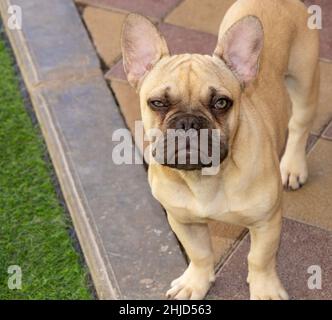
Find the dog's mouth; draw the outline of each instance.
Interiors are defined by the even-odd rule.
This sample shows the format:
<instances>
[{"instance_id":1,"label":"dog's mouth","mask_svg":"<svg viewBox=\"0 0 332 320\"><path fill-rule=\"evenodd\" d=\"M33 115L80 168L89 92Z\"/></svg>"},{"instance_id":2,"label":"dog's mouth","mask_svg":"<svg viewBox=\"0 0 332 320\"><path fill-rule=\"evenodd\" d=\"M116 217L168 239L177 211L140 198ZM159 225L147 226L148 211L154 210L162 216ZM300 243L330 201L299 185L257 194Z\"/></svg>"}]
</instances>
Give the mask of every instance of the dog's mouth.
<instances>
[{"instance_id":1,"label":"dog's mouth","mask_svg":"<svg viewBox=\"0 0 332 320\"><path fill-rule=\"evenodd\" d=\"M218 167L228 155L228 150L227 143L221 134L212 134L212 130L205 132L205 137L197 131L189 133L179 133L178 131L172 132L168 132L165 136L158 139L152 149L152 155L156 161L159 164L180 170L200 170L204 168Z\"/></svg>"},{"instance_id":2,"label":"dog's mouth","mask_svg":"<svg viewBox=\"0 0 332 320\"><path fill-rule=\"evenodd\" d=\"M198 170L203 168L212 167L213 161L203 152L198 149L190 148L176 149L173 155L166 159L166 161L162 164L169 167L174 168L181 170Z\"/></svg>"}]
</instances>

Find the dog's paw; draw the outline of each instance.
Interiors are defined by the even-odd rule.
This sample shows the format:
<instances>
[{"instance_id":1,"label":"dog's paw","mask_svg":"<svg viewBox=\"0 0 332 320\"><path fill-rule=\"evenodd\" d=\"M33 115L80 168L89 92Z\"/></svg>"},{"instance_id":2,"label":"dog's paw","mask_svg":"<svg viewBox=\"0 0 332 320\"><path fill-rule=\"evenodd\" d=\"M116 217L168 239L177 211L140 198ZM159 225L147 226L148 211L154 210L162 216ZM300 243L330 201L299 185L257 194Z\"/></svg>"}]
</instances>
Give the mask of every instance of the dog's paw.
<instances>
[{"instance_id":1,"label":"dog's paw","mask_svg":"<svg viewBox=\"0 0 332 320\"><path fill-rule=\"evenodd\" d=\"M252 275L248 278L250 290L250 300L288 300L289 297L286 291L282 285L277 275L266 277L268 276L262 276Z\"/></svg>"},{"instance_id":2,"label":"dog's paw","mask_svg":"<svg viewBox=\"0 0 332 320\"><path fill-rule=\"evenodd\" d=\"M174 280L171 284L171 288L167 291L166 296L168 299L183 300L200 300L204 298L210 287L212 283L215 279L214 273L206 269L200 269L193 267L191 263L186 271L178 278Z\"/></svg>"},{"instance_id":3,"label":"dog's paw","mask_svg":"<svg viewBox=\"0 0 332 320\"><path fill-rule=\"evenodd\" d=\"M304 185L307 180L308 176L308 170L307 165L306 158L300 157L291 159L285 155L282 160L280 165L280 169L282 181L284 187L289 190L296 190L300 188Z\"/></svg>"}]
</instances>

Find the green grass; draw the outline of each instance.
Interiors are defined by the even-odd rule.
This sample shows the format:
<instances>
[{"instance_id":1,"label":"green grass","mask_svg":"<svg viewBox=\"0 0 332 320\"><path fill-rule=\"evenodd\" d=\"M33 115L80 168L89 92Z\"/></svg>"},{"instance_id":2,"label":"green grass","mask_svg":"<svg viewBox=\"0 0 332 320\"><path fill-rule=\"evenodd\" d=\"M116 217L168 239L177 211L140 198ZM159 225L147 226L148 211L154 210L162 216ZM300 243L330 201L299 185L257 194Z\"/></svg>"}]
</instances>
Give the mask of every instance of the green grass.
<instances>
[{"instance_id":1,"label":"green grass","mask_svg":"<svg viewBox=\"0 0 332 320\"><path fill-rule=\"evenodd\" d=\"M79 255L75 250L69 234L71 223L57 197L51 176L51 166L45 159L46 148L38 128L34 126L26 110L19 88L19 84L13 68L13 60L1 37L0 31L0 299L91 299L92 295L89 289L87 278L87 270L81 263ZM22 288L12 290L8 289L8 269L9 265L19 265L22 271Z\"/></svg>"}]
</instances>

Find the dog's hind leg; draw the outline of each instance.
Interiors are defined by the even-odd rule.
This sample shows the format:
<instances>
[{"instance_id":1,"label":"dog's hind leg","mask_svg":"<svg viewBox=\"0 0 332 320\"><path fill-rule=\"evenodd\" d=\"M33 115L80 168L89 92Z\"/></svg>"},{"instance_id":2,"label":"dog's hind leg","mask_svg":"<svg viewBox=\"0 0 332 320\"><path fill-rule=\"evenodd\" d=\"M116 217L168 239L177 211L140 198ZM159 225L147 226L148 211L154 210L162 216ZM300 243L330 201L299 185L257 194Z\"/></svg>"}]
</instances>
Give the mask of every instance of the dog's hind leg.
<instances>
[{"instance_id":1,"label":"dog's hind leg","mask_svg":"<svg viewBox=\"0 0 332 320\"><path fill-rule=\"evenodd\" d=\"M280 167L283 185L289 189L295 190L301 187L306 181L308 177L308 172L306 156L306 145L318 104L319 85L320 79L318 59L319 46L318 33L313 30L308 29L302 32L302 36L298 37L293 45L290 57L288 74L286 78L286 84L292 103L292 115L289 122L288 129L288 139L285 151L281 161Z\"/></svg>"}]
</instances>

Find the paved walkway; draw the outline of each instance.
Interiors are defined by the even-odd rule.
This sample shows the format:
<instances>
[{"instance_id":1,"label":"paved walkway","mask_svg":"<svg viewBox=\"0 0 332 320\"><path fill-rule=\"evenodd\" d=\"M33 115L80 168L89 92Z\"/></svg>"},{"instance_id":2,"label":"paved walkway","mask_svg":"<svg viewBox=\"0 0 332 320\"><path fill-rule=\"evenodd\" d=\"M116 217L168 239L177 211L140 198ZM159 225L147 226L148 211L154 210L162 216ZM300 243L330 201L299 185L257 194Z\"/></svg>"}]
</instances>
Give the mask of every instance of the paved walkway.
<instances>
[{"instance_id":1,"label":"paved walkway","mask_svg":"<svg viewBox=\"0 0 332 320\"><path fill-rule=\"evenodd\" d=\"M306 4L321 4L323 15L323 29L321 33L321 93L319 109L308 144L310 175L309 183L298 192L285 192L285 221L279 259L279 267L282 278L292 298L301 299L332 299L332 160L332 92L331 88L332 78L332 15L332 2L328 0L306 0ZM163 0L159 1L147 0L76 0L98 53L105 66L105 77L110 83L128 127L133 130L135 120L140 119L138 98L126 81L122 68L120 41L121 26L128 12L137 12L145 15L156 21L167 40L172 53L194 52L208 54L213 51L220 22L224 14L234 1L230 0ZM220 263L217 280L209 295L209 298L248 299L248 289L245 284L246 272L246 256L248 252L249 239L244 229L219 223L214 223L210 225L215 253ZM310 290L307 285L308 269L311 265L319 265L322 270L322 290Z\"/></svg>"}]
</instances>

